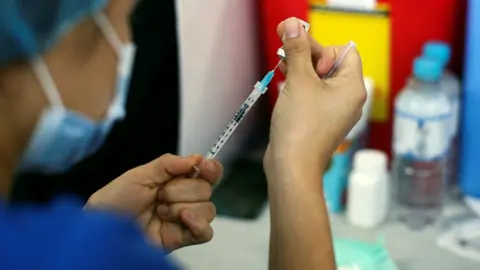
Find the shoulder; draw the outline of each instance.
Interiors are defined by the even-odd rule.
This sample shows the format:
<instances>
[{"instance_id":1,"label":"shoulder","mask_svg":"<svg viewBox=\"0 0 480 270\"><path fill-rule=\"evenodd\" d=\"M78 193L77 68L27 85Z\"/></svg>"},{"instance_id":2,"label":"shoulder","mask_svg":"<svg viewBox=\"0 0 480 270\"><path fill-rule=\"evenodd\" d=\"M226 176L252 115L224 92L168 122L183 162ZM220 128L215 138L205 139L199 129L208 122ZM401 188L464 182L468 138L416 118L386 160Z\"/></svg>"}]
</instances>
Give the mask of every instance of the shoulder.
<instances>
[{"instance_id":1,"label":"shoulder","mask_svg":"<svg viewBox=\"0 0 480 270\"><path fill-rule=\"evenodd\" d=\"M87 269L91 270L102 269L142 269L171 270L176 269L166 258L163 251L152 246L148 243L133 219L112 213L82 210L82 204L70 199L60 199L49 205L43 206L22 205L11 207L0 206L0 234L3 239L0 244L0 269L50 269L54 270L67 269Z\"/></svg>"}]
</instances>

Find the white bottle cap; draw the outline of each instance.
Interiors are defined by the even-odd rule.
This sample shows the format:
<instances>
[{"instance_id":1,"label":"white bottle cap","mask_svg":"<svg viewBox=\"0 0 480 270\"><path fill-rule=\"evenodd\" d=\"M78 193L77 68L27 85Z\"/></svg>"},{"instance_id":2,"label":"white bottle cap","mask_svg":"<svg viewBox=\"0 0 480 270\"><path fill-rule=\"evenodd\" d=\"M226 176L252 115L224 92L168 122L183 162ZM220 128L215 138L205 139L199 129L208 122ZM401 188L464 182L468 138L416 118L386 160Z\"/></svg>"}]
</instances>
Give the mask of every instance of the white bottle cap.
<instances>
[{"instance_id":1,"label":"white bottle cap","mask_svg":"<svg viewBox=\"0 0 480 270\"><path fill-rule=\"evenodd\" d=\"M387 170L388 159L387 155L383 152L379 150L369 149L364 149L356 152L354 156L353 165L353 171L363 171L382 172L386 172Z\"/></svg>"}]
</instances>

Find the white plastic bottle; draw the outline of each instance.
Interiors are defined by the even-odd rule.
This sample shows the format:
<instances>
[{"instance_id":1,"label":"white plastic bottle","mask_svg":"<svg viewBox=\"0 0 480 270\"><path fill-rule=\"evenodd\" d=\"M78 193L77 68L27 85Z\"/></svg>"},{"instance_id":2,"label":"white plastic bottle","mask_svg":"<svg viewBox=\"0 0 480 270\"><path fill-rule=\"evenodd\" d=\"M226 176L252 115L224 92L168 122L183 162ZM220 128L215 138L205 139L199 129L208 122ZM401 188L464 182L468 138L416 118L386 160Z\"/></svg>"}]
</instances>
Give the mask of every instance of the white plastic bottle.
<instances>
[{"instance_id":1,"label":"white plastic bottle","mask_svg":"<svg viewBox=\"0 0 480 270\"><path fill-rule=\"evenodd\" d=\"M388 159L386 154L381 151L370 149L359 150L354 156L352 170L349 176L347 204L347 219L352 225L364 228L372 228L377 226L385 221L389 207L390 197L390 188L387 167Z\"/></svg>"},{"instance_id":2,"label":"white plastic bottle","mask_svg":"<svg viewBox=\"0 0 480 270\"><path fill-rule=\"evenodd\" d=\"M458 156L459 142L458 137L461 102L460 101L461 88L459 79L450 70L446 69L451 57L451 49L448 44L441 42L427 42L423 48L423 55L429 58L431 58L439 62L444 70L443 75L440 82L451 103L452 107L451 129L452 135L450 147L447 160L447 183L450 189L449 190L452 196L457 197L461 194L458 187Z\"/></svg>"},{"instance_id":3,"label":"white plastic bottle","mask_svg":"<svg viewBox=\"0 0 480 270\"><path fill-rule=\"evenodd\" d=\"M412 228L420 228L435 221L442 209L446 184L446 158L451 139L450 121L452 114L452 107L449 98L442 89L440 83L443 68L439 62L423 57L414 59L412 79L396 98L395 103L393 146L394 161L392 175L397 186L398 212L399 218L404 221Z\"/></svg>"}]
</instances>

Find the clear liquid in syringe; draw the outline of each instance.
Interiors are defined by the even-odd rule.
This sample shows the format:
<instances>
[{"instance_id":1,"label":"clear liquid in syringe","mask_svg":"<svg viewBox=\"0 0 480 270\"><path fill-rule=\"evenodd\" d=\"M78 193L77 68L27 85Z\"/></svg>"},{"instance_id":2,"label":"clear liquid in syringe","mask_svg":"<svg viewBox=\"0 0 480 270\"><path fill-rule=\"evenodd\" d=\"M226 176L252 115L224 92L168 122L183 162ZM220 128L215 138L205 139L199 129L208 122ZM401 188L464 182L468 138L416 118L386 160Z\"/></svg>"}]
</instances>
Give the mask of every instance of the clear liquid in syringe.
<instances>
[{"instance_id":1,"label":"clear liquid in syringe","mask_svg":"<svg viewBox=\"0 0 480 270\"><path fill-rule=\"evenodd\" d=\"M237 112L233 118L228 124L215 143L208 152L205 158L209 159L213 159L217 155L218 151L222 149L223 146L232 134L242 120L259 98L263 93L255 89L248 97Z\"/></svg>"}]
</instances>

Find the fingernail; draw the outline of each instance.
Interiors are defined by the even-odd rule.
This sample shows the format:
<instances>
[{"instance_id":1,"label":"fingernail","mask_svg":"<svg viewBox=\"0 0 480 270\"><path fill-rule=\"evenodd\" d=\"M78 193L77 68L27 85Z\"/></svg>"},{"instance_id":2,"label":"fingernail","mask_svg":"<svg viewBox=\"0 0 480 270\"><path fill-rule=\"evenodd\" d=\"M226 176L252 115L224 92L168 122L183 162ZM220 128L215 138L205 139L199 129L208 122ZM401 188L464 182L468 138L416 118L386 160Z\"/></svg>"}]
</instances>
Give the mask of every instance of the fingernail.
<instances>
[{"instance_id":1,"label":"fingernail","mask_svg":"<svg viewBox=\"0 0 480 270\"><path fill-rule=\"evenodd\" d=\"M202 163L203 160L203 156L199 154L195 154L191 156L192 159L191 160L196 163L197 167L200 163Z\"/></svg>"},{"instance_id":2,"label":"fingernail","mask_svg":"<svg viewBox=\"0 0 480 270\"><path fill-rule=\"evenodd\" d=\"M198 165L194 165L193 168L194 172L196 173L200 171L200 169Z\"/></svg>"},{"instance_id":3,"label":"fingernail","mask_svg":"<svg viewBox=\"0 0 480 270\"><path fill-rule=\"evenodd\" d=\"M208 161L206 165L207 169L207 170L211 171L215 171L216 167L216 164L215 166L214 161L210 161L212 160Z\"/></svg>"},{"instance_id":4,"label":"fingernail","mask_svg":"<svg viewBox=\"0 0 480 270\"><path fill-rule=\"evenodd\" d=\"M194 221L197 219L197 215L192 211L187 211L186 213L186 217L191 220Z\"/></svg>"},{"instance_id":5,"label":"fingernail","mask_svg":"<svg viewBox=\"0 0 480 270\"><path fill-rule=\"evenodd\" d=\"M297 19L293 18L289 18L285 23L285 36L288 38L295 38L299 36L300 32L300 24Z\"/></svg>"}]
</instances>

